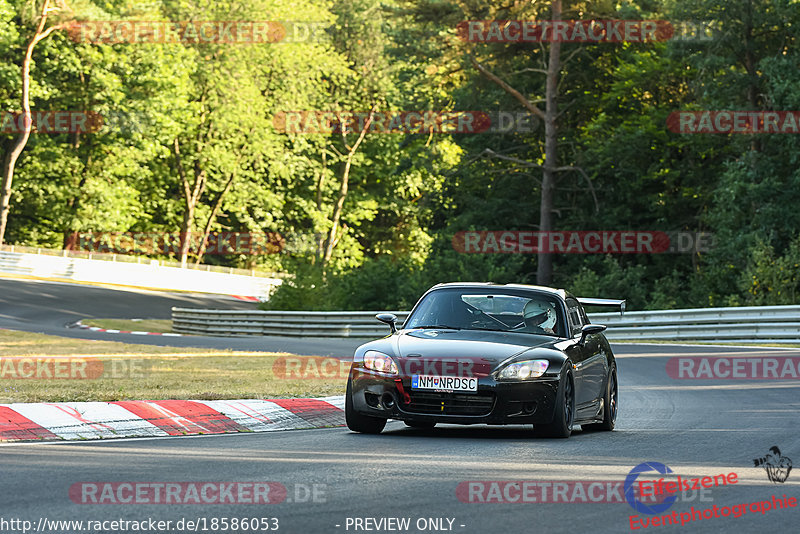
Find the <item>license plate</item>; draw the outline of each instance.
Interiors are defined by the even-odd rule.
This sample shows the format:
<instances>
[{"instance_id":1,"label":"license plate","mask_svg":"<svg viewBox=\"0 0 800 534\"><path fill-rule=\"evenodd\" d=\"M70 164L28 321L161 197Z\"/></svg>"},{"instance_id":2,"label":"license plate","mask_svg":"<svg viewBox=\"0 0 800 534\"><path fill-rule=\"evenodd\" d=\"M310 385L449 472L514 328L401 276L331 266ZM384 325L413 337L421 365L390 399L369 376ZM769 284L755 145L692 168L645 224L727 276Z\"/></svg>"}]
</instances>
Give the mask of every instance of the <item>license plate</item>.
<instances>
[{"instance_id":1,"label":"license plate","mask_svg":"<svg viewBox=\"0 0 800 534\"><path fill-rule=\"evenodd\" d=\"M427 375L413 375L411 385L412 389L417 389L443 391L477 392L478 380L476 377L455 377Z\"/></svg>"}]
</instances>

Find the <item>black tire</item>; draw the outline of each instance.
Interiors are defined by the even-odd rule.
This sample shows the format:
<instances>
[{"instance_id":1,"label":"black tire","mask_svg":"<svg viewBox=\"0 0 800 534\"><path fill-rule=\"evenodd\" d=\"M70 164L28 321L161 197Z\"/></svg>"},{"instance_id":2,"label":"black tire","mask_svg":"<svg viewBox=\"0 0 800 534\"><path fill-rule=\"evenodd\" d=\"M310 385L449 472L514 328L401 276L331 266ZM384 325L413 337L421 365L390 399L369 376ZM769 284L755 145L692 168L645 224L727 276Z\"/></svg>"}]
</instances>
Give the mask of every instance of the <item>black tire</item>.
<instances>
[{"instance_id":1,"label":"black tire","mask_svg":"<svg viewBox=\"0 0 800 534\"><path fill-rule=\"evenodd\" d=\"M607 385L604 399L603 420L601 423L597 423L582 425L582 429L593 431L614 431L618 410L618 383L615 363L611 365L607 379Z\"/></svg>"},{"instance_id":2,"label":"black tire","mask_svg":"<svg viewBox=\"0 0 800 534\"><path fill-rule=\"evenodd\" d=\"M575 404L574 383L572 379L572 375L568 373L559 383L556 399L553 422L549 424L544 424L534 425L534 434L540 437L557 438L568 438L571 434L574 422L575 408Z\"/></svg>"},{"instance_id":3,"label":"black tire","mask_svg":"<svg viewBox=\"0 0 800 534\"><path fill-rule=\"evenodd\" d=\"M384 428L387 422L387 419L373 417L360 414L356 412L353 406L352 393L352 379L348 378L345 403L345 416L347 427L351 430L357 432L371 434L379 434Z\"/></svg>"},{"instance_id":4,"label":"black tire","mask_svg":"<svg viewBox=\"0 0 800 534\"><path fill-rule=\"evenodd\" d=\"M418 421L404 421L405 425L412 428L421 429L431 429L436 426L436 422Z\"/></svg>"}]
</instances>

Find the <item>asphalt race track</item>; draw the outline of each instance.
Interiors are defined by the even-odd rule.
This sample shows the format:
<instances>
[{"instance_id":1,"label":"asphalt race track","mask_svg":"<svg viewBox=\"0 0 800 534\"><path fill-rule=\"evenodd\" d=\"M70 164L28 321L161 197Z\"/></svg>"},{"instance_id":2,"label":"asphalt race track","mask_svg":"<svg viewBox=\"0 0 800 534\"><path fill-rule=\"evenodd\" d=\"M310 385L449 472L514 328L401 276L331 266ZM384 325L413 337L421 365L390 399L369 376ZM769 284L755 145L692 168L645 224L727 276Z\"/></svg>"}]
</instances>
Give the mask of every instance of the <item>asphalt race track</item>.
<instances>
[{"instance_id":1,"label":"asphalt race track","mask_svg":"<svg viewBox=\"0 0 800 534\"><path fill-rule=\"evenodd\" d=\"M796 532L800 517L800 507L763 511L767 506L749 504L783 496L800 498L800 472L795 468L784 483L770 482L764 469L754 466L754 459L763 457L776 445L785 457L800 463L800 380L677 380L666 375L666 359L678 355L731 356L800 356L800 350L616 344L621 392L618 429L611 433L576 432L567 440L536 439L525 427L441 426L431 430L412 430L395 421L379 436L358 435L343 428L215 436L2 446L0 526L1 532L18 532L8 520L31 521L34 529L40 520L172 521L169 531L225 532L218 522L222 518L278 518L280 532L303 534L365 532L454 532L471 533L629 532L631 515L648 518L700 509L748 504L745 515L696 520L681 526L650 526L646 532ZM273 504L245 504L254 494L232 492L225 504L197 504L184 493L180 504L84 504L91 486L100 496L105 483L224 483L279 482L287 491L285 499L273 485L269 493L281 502ZM703 492L689 491L659 516L640 514L625 502L602 502L616 494L607 489L623 480L636 465L648 461L664 463L683 479L737 473L736 483ZM589 497L568 491L554 503L538 503L548 483L564 481L603 482L607 488ZM51 308L40 331L57 329L58 322L78 308L84 315L121 316L106 309L87 315L84 310L105 305L94 296L79 308L71 303ZM8 282L2 282L2 328L25 319L34 331L34 306L46 307L46 300L30 306L22 317L9 313ZM409 529L381 528L375 522L390 518L409 518ZM533 502L473 502L479 500L523 500L521 487L532 487ZM530 484L514 486L491 485L491 481L518 481ZM51 528L47 532L80 532L74 524L72 528ZM131 489L116 493L123 501L133 497ZM102 532L126 532L121 526L106 526ZM36 291L31 284L17 291ZM142 310L131 310L129 316L140 316ZM649 473L647 480L664 476ZM182 530L174 527L183 518ZM183 338L165 339L171 344ZM600 502L587 502L595 495Z\"/></svg>"},{"instance_id":2,"label":"asphalt race track","mask_svg":"<svg viewBox=\"0 0 800 534\"><path fill-rule=\"evenodd\" d=\"M96 443L38 444L2 447L3 517L37 521L42 517L61 520L108 519L153 520L278 517L281 532L310 533L357 532L345 527L348 518L410 517L413 529L418 518L454 518L454 532L626 532L633 510L627 503L473 503L460 501L455 490L464 481L522 480L527 481L622 481L632 468L643 461L660 461L685 478L736 472L738 483L699 495L686 494L685 501L672 505L676 512L768 500L774 495L800 497L800 474L793 472L784 484L768 482L765 471L752 463L776 444L787 458L800 458L797 410L800 398L797 382L729 382L705 380L682 384L665 376L665 357L697 352L690 348L662 346L660 351L640 351L628 345L619 357L621 405L618 430L611 433L576 433L568 440L533 439L525 427L442 427L427 431L410 430L395 421L379 436L357 435L343 428L298 431ZM71 485L81 482L187 482L279 482L288 489L287 502L266 505L238 504L75 504L68 495ZM797 507L733 517L706 519L682 526L650 527L647 532L671 531L702 532L795 532L800 514ZM288 502L311 500L308 490L317 484L317 502ZM752 357L766 351L748 351ZM713 349L726 354L733 350Z\"/></svg>"},{"instance_id":3,"label":"asphalt race track","mask_svg":"<svg viewBox=\"0 0 800 534\"><path fill-rule=\"evenodd\" d=\"M0 278L0 328L18 330L85 339L93 339L152 345L254 351L292 352L297 354L345 357L352 357L353 350L366 340L293 339L284 337L180 337L144 336L128 334L112 334L67 328L68 325L84 318L149 319L171 319L171 307L219 309L256 309L256 304L225 296L116 289L64 283L21 280Z\"/></svg>"}]
</instances>

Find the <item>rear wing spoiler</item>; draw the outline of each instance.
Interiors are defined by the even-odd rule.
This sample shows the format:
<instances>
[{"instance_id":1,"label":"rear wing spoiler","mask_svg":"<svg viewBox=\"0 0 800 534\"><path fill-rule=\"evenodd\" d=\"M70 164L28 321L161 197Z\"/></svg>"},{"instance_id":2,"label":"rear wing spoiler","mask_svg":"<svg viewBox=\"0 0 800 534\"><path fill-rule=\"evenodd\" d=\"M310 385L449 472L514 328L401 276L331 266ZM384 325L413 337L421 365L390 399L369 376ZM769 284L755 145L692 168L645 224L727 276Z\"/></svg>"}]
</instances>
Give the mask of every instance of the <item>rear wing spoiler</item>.
<instances>
[{"instance_id":1,"label":"rear wing spoiler","mask_svg":"<svg viewBox=\"0 0 800 534\"><path fill-rule=\"evenodd\" d=\"M620 314L623 316L626 308L626 300L612 299L588 298L577 298L578 302L584 306L605 306L618 307L620 310Z\"/></svg>"}]
</instances>

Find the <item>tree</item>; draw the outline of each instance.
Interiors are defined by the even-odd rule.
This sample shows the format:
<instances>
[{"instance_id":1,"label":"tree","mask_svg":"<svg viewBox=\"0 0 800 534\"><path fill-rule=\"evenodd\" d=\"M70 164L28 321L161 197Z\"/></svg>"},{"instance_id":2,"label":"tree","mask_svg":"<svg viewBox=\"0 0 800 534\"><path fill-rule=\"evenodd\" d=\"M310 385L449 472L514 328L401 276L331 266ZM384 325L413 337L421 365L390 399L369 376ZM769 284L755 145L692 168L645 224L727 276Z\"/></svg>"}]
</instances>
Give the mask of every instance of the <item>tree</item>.
<instances>
[{"instance_id":1,"label":"tree","mask_svg":"<svg viewBox=\"0 0 800 534\"><path fill-rule=\"evenodd\" d=\"M574 81L575 73L565 84L561 77L568 63L582 50L577 46L563 59L561 42L557 39L549 39L551 32L545 30L543 37L549 44L537 48L531 43L503 43L496 46L487 43L469 44L454 41L447 44L456 52L444 51L440 53L446 64L451 53L462 54L479 74L494 84L536 118L544 124L542 143L537 136L516 136L515 151L530 149L532 155L511 156L485 146L479 150L477 156L488 159L499 158L525 170L537 169L542 177L534 182L538 187L539 204L538 231L547 232L554 230L554 214L558 212L556 189L562 174L577 174L592 190L592 185L588 175L578 165L560 165L561 154L559 149L571 124L564 125L569 119L565 114L570 102L562 110L558 104L564 95L563 86ZM448 21L460 19L462 25L471 20L537 20L546 14L541 4L533 3L529 5L518 4L498 6L487 2L461 3L448 14ZM537 280L539 284L550 285L553 280L553 254L546 252L537 254ZM550 21L561 21L563 17L562 0L548 1ZM515 71L514 74L531 73L543 75L542 79L522 75L513 85L504 79L503 71ZM576 3L574 10L584 15L591 9L584 3ZM465 79L464 84L473 83L472 91L480 90L476 80ZM451 68L450 73L457 76L459 68ZM482 104L487 105L485 93ZM423 9L433 9L426 5Z\"/></svg>"},{"instance_id":2,"label":"tree","mask_svg":"<svg viewBox=\"0 0 800 534\"><path fill-rule=\"evenodd\" d=\"M471 61L476 69L521 103L526 109L544 122L545 136L544 161L543 165L528 164L525 166L536 166L542 170L539 229L540 233L553 230L554 191L557 171L566 170L558 168L558 85L561 66L561 42L554 39L549 46L547 69L545 73L545 110L543 111L526 97L482 65L472 56ZM537 267L537 283L541 285L551 285L552 281L553 258L551 253L539 253ZM561 0L553 0L551 6L551 21L561 21L562 12Z\"/></svg>"},{"instance_id":3,"label":"tree","mask_svg":"<svg viewBox=\"0 0 800 534\"><path fill-rule=\"evenodd\" d=\"M356 2L339 2L334 5L333 11L337 18L332 41L334 48L344 59L348 68L332 78L330 99L336 108L335 112L340 113L343 109L364 113L366 117L358 129L348 132L344 127L340 134L331 135L329 147L339 165L338 190L335 194L332 209L327 217L325 237L320 242L320 260L323 268L330 262L335 248L341 237L340 225L349 189L349 183L357 152L372 128L374 114L377 110L390 111L388 107L394 103L389 67L385 51L389 37L384 31L382 5L374 0L360 0ZM323 168L318 187L318 208L322 211L322 182L325 176Z\"/></svg>"},{"instance_id":4,"label":"tree","mask_svg":"<svg viewBox=\"0 0 800 534\"><path fill-rule=\"evenodd\" d=\"M22 111L19 122L22 126L22 130L7 152L3 160L2 175L2 184L0 188L0 247L3 243L8 219L14 174L16 163L27 143L32 129L32 119L30 103L31 65L35 46L54 32L66 27L65 22L47 27L48 18L54 14L69 11L67 4L62 0L57 0L55 7L51 6L50 0L43 0L37 11L38 14L34 21L36 28L26 46L21 68L21 95L20 99ZM32 2L32 7L36 7L36 2Z\"/></svg>"},{"instance_id":5,"label":"tree","mask_svg":"<svg viewBox=\"0 0 800 534\"><path fill-rule=\"evenodd\" d=\"M186 108L194 111L183 119L183 127L165 147L170 154L159 161L159 172L171 172L178 180L172 191L181 199L180 233L182 237L179 256L183 265L187 265L192 235L198 226L203 230L196 261L202 258L209 232L222 228L255 232L272 230L283 221L282 213L269 213L268 206L281 203L284 193L283 179L296 180L297 160L305 157L300 150L291 146L273 126L273 117L294 103L313 101L320 85L319 77L338 64L327 43L312 41L293 42L292 35L286 35L289 42L240 44L213 42L184 44L197 58L190 74L190 90ZM306 3L301 9L271 0L250 0L246 2L200 2L188 8L177 4L166 12L173 21L196 18L200 12L206 20L263 20L266 12L271 20L302 20L314 25L329 22L330 15L321 3Z\"/></svg>"}]
</instances>

